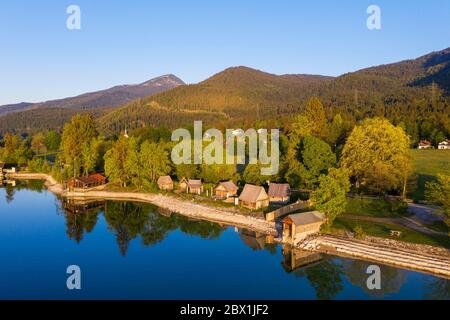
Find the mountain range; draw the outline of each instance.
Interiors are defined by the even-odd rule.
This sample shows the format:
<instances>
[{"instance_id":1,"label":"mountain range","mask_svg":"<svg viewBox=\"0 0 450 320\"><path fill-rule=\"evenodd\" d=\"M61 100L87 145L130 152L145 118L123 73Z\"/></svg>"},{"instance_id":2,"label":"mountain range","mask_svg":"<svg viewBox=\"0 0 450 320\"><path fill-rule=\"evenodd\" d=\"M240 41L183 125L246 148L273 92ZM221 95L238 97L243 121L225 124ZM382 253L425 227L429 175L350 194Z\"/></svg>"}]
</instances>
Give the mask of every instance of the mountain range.
<instances>
[{"instance_id":1,"label":"mountain range","mask_svg":"<svg viewBox=\"0 0 450 320\"><path fill-rule=\"evenodd\" d=\"M276 75L245 67L235 67L229 68L197 84L187 85L173 75L162 77L168 85L160 86L149 93L142 88L143 84L137 87L122 86L103 91L36 105L23 104L23 108L28 110L20 112L17 106L15 112L0 116L0 132L9 131L18 132L40 130L44 128L60 129L63 123L72 115L79 112L91 112L98 120L101 130L106 134L116 133L126 127L156 126L163 125L171 128L189 124L199 119L217 126L251 125L258 121L271 121L280 126L288 126L292 119L292 115L301 111L311 96L317 96L322 100L329 118L338 112L346 119L357 121L365 117L377 115L387 117L395 123L401 123L411 130L420 130L423 123L445 132L450 132L450 48L431 53L415 59L368 68L336 77L297 74L287 75Z\"/></svg>"},{"instance_id":2,"label":"mountain range","mask_svg":"<svg viewBox=\"0 0 450 320\"><path fill-rule=\"evenodd\" d=\"M112 108L125 104L131 101L165 91L184 84L182 80L173 75L164 75L139 84L131 85L120 85L104 90L82 94L78 96L38 103L29 103L25 102L14 104L0 106L0 115L5 115L9 113L31 110L56 108L54 109L70 109L81 110L107 107Z\"/></svg>"}]
</instances>

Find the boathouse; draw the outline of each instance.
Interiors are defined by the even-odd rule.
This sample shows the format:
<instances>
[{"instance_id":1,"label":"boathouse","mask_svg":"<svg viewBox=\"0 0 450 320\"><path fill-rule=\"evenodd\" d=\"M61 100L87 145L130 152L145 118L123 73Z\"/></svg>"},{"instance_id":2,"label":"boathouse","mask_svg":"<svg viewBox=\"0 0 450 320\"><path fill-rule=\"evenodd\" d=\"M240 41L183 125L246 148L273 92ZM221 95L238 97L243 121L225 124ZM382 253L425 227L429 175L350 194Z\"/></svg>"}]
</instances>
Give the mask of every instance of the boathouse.
<instances>
[{"instance_id":1,"label":"boathouse","mask_svg":"<svg viewBox=\"0 0 450 320\"><path fill-rule=\"evenodd\" d=\"M306 212L288 215L283 220L283 241L289 242L295 245L295 244L309 236L313 234L319 233L322 225L326 220L326 217L324 213L317 211L310 211Z\"/></svg>"},{"instance_id":2,"label":"boathouse","mask_svg":"<svg viewBox=\"0 0 450 320\"><path fill-rule=\"evenodd\" d=\"M270 183L268 192L270 204L285 204L289 203L291 191L290 186L289 184Z\"/></svg>"},{"instance_id":3,"label":"boathouse","mask_svg":"<svg viewBox=\"0 0 450 320\"><path fill-rule=\"evenodd\" d=\"M227 199L230 197L237 195L238 189L238 188L234 183L234 182L230 180L231 181L227 181L221 182L219 183L214 190L214 191L216 198L221 199Z\"/></svg>"},{"instance_id":4,"label":"boathouse","mask_svg":"<svg viewBox=\"0 0 450 320\"><path fill-rule=\"evenodd\" d=\"M269 206L269 197L263 187L249 184L246 184L242 192L239 197L239 204L244 207L254 210L267 207Z\"/></svg>"},{"instance_id":5,"label":"boathouse","mask_svg":"<svg viewBox=\"0 0 450 320\"><path fill-rule=\"evenodd\" d=\"M174 189L174 184L172 178L169 176L162 176L158 178L157 183L160 190L171 191Z\"/></svg>"},{"instance_id":6,"label":"boathouse","mask_svg":"<svg viewBox=\"0 0 450 320\"><path fill-rule=\"evenodd\" d=\"M106 177L100 174L96 173L88 176L79 177L77 178L73 178L67 181L66 184L67 188L72 189L87 189L96 187L101 186L106 184Z\"/></svg>"}]
</instances>

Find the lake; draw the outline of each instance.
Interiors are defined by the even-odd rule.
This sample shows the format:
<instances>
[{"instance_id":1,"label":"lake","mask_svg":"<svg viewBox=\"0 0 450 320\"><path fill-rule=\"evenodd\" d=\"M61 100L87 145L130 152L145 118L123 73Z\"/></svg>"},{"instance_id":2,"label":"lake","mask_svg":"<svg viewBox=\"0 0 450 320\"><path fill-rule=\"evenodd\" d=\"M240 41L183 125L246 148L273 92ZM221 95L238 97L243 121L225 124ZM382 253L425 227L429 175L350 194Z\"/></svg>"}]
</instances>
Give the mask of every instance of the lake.
<instances>
[{"instance_id":1,"label":"lake","mask_svg":"<svg viewBox=\"0 0 450 320\"><path fill-rule=\"evenodd\" d=\"M367 290L367 267L374 263L295 251L286 246L270 243L265 236L248 231L203 221L196 221L158 209L152 205L113 201L84 203L62 201L44 188L42 182L30 181L0 187L0 299L7 299L450 299L450 281L438 277L381 265L381 290ZM78 265L81 270L81 290L68 290L66 284L69 275L65 271L69 265Z\"/></svg>"}]
</instances>

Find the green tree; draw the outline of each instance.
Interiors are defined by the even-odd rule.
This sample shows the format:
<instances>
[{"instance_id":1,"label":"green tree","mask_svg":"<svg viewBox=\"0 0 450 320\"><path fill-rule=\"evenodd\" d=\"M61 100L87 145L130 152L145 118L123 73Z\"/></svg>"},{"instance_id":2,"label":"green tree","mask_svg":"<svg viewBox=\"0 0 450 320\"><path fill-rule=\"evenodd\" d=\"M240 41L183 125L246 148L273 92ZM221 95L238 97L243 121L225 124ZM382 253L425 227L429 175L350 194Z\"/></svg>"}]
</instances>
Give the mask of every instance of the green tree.
<instances>
[{"instance_id":1,"label":"green tree","mask_svg":"<svg viewBox=\"0 0 450 320\"><path fill-rule=\"evenodd\" d=\"M319 188L312 193L311 197L311 201L317 210L325 213L327 217L327 225L331 226L337 216L345 211L347 203L346 196L347 193L350 189L350 183L347 171L341 168L339 169L331 168L327 176L323 175L319 178Z\"/></svg>"},{"instance_id":2,"label":"green tree","mask_svg":"<svg viewBox=\"0 0 450 320\"><path fill-rule=\"evenodd\" d=\"M45 142L45 135L42 133L38 133L34 135L33 136L31 140L31 147L33 151L37 154L41 154L47 152L47 148Z\"/></svg>"},{"instance_id":3,"label":"green tree","mask_svg":"<svg viewBox=\"0 0 450 320\"><path fill-rule=\"evenodd\" d=\"M87 148L85 143L90 143L98 134L95 122L94 121L92 115L88 114L82 115L76 114L64 127L61 143L62 153L62 159L72 172L74 177L79 176L84 165L83 152L83 148Z\"/></svg>"},{"instance_id":4,"label":"green tree","mask_svg":"<svg viewBox=\"0 0 450 320\"><path fill-rule=\"evenodd\" d=\"M103 139L98 137L96 137L84 142L81 149L83 175L87 175L95 171L99 161L100 151L100 147L102 143Z\"/></svg>"},{"instance_id":5,"label":"green tree","mask_svg":"<svg viewBox=\"0 0 450 320\"><path fill-rule=\"evenodd\" d=\"M388 120L381 118L365 119L359 126L354 128L345 145L343 150L341 162L342 166L349 170L350 174L356 178L358 186L363 185L371 191L378 192L386 192L392 189L401 189L407 180L405 176L405 167L409 167L410 160L409 153L409 139L402 128L393 126Z\"/></svg>"},{"instance_id":6,"label":"green tree","mask_svg":"<svg viewBox=\"0 0 450 320\"><path fill-rule=\"evenodd\" d=\"M257 185L263 185L266 181L270 180L270 177L265 176L261 175L261 164L259 163L257 164L248 164L245 169L243 175L243 180L247 183Z\"/></svg>"},{"instance_id":7,"label":"green tree","mask_svg":"<svg viewBox=\"0 0 450 320\"><path fill-rule=\"evenodd\" d=\"M51 131L48 131L45 137L45 143L47 150L51 151L55 151L58 150L61 142L61 135L57 132L53 130L49 130Z\"/></svg>"},{"instance_id":8,"label":"green tree","mask_svg":"<svg viewBox=\"0 0 450 320\"><path fill-rule=\"evenodd\" d=\"M341 116L342 115L339 114L335 115L329 127L327 138L327 142L331 145L336 146L344 143L346 129L344 121Z\"/></svg>"},{"instance_id":9,"label":"green tree","mask_svg":"<svg viewBox=\"0 0 450 320\"><path fill-rule=\"evenodd\" d=\"M133 174L139 170L139 166L135 138L128 138L122 137L114 143L111 149L106 152L105 157L105 173L111 182L116 182L125 187L132 182ZM133 164L130 158L136 159L136 163Z\"/></svg>"},{"instance_id":10,"label":"green tree","mask_svg":"<svg viewBox=\"0 0 450 320\"><path fill-rule=\"evenodd\" d=\"M175 165L176 177L177 175L178 180L180 180L183 178L197 178L199 175L199 166L194 164L178 164L180 165Z\"/></svg>"},{"instance_id":11,"label":"green tree","mask_svg":"<svg viewBox=\"0 0 450 320\"><path fill-rule=\"evenodd\" d=\"M161 176L168 175L171 171L171 164L168 151L164 147L164 145L148 141L145 141L141 146L139 156L140 164L142 172L142 177L144 180L144 184L151 182L155 182Z\"/></svg>"},{"instance_id":12,"label":"green tree","mask_svg":"<svg viewBox=\"0 0 450 320\"><path fill-rule=\"evenodd\" d=\"M440 174L438 177L437 181L433 182L426 182L425 196L428 201L437 205L441 206L446 215L446 219L445 222L450 228L450 175L446 175Z\"/></svg>"},{"instance_id":13,"label":"green tree","mask_svg":"<svg viewBox=\"0 0 450 320\"><path fill-rule=\"evenodd\" d=\"M317 186L319 177L322 174L326 174L328 169L334 166L336 162L336 157L329 145L320 139L312 136L307 136L302 139L300 144L299 144L296 158L289 161L289 167L286 174L286 180L294 187L314 188Z\"/></svg>"},{"instance_id":14,"label":"green tree","mask_svg":"<svg viewBox=\"0 0 450 320\"><path fill-rule=\"evenodd\" d=\"M297 116L294 121L291 136L295 143L303 137L309 135L317 137L325 137L327 130L327 120L323 106L320 100L316 97L312 97L308 102L306 107L305 112Z\"/></svg>"}]
</instances>

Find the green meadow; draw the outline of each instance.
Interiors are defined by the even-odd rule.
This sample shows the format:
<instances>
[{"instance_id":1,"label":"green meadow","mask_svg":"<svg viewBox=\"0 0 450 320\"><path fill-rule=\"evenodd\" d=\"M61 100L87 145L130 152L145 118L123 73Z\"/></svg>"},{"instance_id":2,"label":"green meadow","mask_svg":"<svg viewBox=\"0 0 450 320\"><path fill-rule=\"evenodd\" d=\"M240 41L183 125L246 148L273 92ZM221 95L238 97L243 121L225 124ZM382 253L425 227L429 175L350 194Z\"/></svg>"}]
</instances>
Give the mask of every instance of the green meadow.
<instances>
[{"instance_id":1,"label":"green meadow","mask_svg":"<svg viewBox=\"0 0 450 320\"><path fill-rule=\"evenodd\" d=\"M411 153L415 169L414 182L410 188L410 197L415 200L423 200L425 187L426 182L435 180L438 174L450 174L450 150L411 150Z\"/></svg>"}]
</instances>

